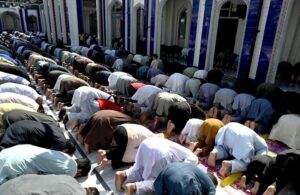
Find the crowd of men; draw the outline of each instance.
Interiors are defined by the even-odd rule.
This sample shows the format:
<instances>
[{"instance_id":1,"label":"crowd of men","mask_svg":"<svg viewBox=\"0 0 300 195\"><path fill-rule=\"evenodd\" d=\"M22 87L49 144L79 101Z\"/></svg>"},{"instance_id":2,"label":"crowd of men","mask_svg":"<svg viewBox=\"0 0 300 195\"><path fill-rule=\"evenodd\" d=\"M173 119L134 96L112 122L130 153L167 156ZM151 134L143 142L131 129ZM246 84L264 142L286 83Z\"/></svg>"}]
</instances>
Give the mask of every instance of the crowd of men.
<instances>
[{"instance_id":1,"label":"crowd of men","mask_svg":"<svg viewBox=\"0 0 300 195\"><path fill-rule=\"evenodd\" d=\"M10 34L2 33L0 49L0 126L1 130L0 145L0 191L6 194L16 194L20 191L27 192L46 190L58 193L68 189L71 194L97 194L97 188L83 188L72 177L86 176L90 169L90 162L86 159L74 159L70 156L75 152L75 143L65 137L59 125L63 123L76 137L87 153L97 152L100 169L110 166L114 169L123 169L115 173L115 186L118 191L128 194L215 194L218 181L238 172L244 173L240 180L240 187L244 190L250 189L252 194L300 193L297 181L300 146L299 92L284 92L274 84L264 83L257 85L249 80L232 83L224 80L222 70L214 69L209 71L160 60L156 55L150 57L121 50L114 50L96 45L65 48L56 46L40 40L38 35L30 36L17 32ZM45 113L45 100L34 88L35 82L49 100L53 102L52 110L57 111L58 121ZM287 149L276 155L269 155L271 147L264 138L279 142ZM210 171L203 169L203 161Z\"/></svg>"}]
</instances>

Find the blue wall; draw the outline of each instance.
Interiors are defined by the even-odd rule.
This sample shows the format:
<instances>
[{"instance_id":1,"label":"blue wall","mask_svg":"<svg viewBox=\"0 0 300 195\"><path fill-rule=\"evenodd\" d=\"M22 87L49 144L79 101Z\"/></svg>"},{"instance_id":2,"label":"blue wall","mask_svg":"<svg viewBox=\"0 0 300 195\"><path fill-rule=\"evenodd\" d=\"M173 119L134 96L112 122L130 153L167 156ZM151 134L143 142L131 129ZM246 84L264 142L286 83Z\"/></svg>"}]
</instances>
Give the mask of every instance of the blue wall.
<instances>
[{"instance_id":1,"label":"blue wall","mask_svg":"<svg viewBox=\"0 0 300 195\"><path fill-rule=\"evenodd\" d=\"M248 78L249 73L251 64L252 56L250 56L251 50L251 49L255 43L256 39L255 38L257 32L256 28L259 22L259 17L258 19L259 14L260 0L251 0L248 15L244 40L243 45L242 53L238 71L238 78L242 80Z\"/></svg>"},{"instance_id":2,"label":"blue wall","mask_svg":"<svg viewBox=\"0 0 300 195\"><path fill-rule=\"evenodd\" d=\"M127 37L127 50L130 51L130 46L131 40L130 42L130 37L131 23L130 24L131 20L130 18L131 14L131 11L130 6L131 8L130 4L131 6L131 0L126 0L127 2L127 34L128 32ZM125 7L125 4L124 5Z\"/></svg>"},{"instance_id":3,"label":"blue wall","mask_svg":"<svg viewBox=\"0 0 300 195\"><path fill-rule=\"evenodd\" d=\"M198 16L200 0L193 0L192 10L191 27L190 33L189 48L191 48L191 49L188 56L187 60L187 64L188 66L192 66L193 64L194 55L195 43L197 32L197 26Z\"/></svg>"},{"instance_id":4,"label":"blue wall","mask_svg":"<svg viewBox=\"0 0 300 195\"><path fill-rule=\"evenodd\" d=\"M154 51L153 52L154 48L154 41L155 25L155 14L156 4L156 0L151 0L152 5L151 10L151 23L150 27L151 25L150 41L150 56L152 56Z\"/></svg>"},{"instance_id":5,"label":"blue wall","mask_svg":"<svg viewBox=\"0 0 300 195\"><path fill-rule=\"evenodd\" d=\"M83 24L83 9L82 0L76 0L77 7L78 23L78 29L79 33L84 33Z\"/></svg>"},{"instance_id":6,"label":"blue wall","mask_svg":"<svg viewBox=\"0 0 300 195\"><path fill-rule=\"evenodd\" d=\"M209 34L209 30L210 26L211 16L212 6L213 2L210 0L206 0L205 8L204 13L203 29L202 31L201 40L200 53L199 66L198 64L199 69L204 69L205 65L206 56L207 50L207 46Z\"/></svg>"},{"instance_id":7,"label":"blue wall","mask_svg":"<svg viewBox=\"0 0 300 195\"><path fill-rule=\"evenodd\" d=\"M257 83L265 82L269 67L270 59L272 54L273 46L275 38L277 28L281 10L282 5L282 1L278 0L271 0L268 16L266 24L261 51L259 60L255 79Z\"/></svg>"},{"instance_id":8,"label":"blue wall","mask_svg":"<svg viewBox=\"0 0 300 195\"><path fill-rule=\"evenodd\" d=\"M146 55L147 55L147 46L148 38L147 34L148 30L148 12L149 6L148 8L149 0L144 0L144 21L143 36L143 43L142 41L143 53L141 54Z\"/></svg>"}]
</instances>

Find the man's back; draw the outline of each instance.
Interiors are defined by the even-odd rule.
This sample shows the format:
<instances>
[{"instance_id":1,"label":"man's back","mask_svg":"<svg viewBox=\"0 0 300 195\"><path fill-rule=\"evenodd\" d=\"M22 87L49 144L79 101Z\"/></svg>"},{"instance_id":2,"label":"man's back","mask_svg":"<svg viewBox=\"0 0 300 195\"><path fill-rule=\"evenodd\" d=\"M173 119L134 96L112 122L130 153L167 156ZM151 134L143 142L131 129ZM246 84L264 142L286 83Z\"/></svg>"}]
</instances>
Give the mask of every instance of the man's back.
<instances>
[{"instance_id":1,"label":"man's back","mask_svg":"<svg viewBox=\"0 0 300 195\"><path fill-rule=\"evenodd\" d=\"M77 165L75 161L68 155L58 151L46 149L31 145L26 144L22 145L18 145L1 151L0 156L0 185L10 179L17 177L21 175L30 174L64 174L72 176L75 176L77 169Z\"/></svg>"}]
</instances>

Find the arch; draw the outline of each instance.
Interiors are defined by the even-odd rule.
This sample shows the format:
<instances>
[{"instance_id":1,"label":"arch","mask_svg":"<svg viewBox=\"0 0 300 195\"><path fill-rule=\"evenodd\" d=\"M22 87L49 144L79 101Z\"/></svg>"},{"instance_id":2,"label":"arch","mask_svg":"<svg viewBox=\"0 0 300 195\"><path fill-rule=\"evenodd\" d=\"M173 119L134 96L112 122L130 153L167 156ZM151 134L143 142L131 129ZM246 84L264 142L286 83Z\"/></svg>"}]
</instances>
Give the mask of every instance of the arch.
<instances>
[{"instance_id":1,"label":"arch","mask_svg":"<svg viewBox=\"0 0 300 195\"><path fill-rule=\"evenodd\" d=\"M143 30L143 24L145 22L144 19L143 12L141 13L141 12L139 13L139 9L141 11L144 11L144 6L143 4L139 2L133 7L131 15L131 47L130 45L131 50L133 53L137 53L138 51L137 45L138 43L138 39L140 38L140 41L144 37L138 37L138 32L139 28L142 28ZM142 18L138 18L138 14L142 14L142 15L139 16ZM140 23L142 26L138 26L138 23ZM138 20L139 20L141 21L138 22ZM143 32L142 35L143 36Z\"/></svg>"},{"instance_id":2,"label":"arch","mask_svg":"<svg viewBox=\"0 0 300 195\"><path fill-rule=\"evenodd\" d=\"M9 31L14 30L21 31L21 29L20 18L18 14L12 11L6 11L2 13L1 16L3 26L3 30L5 31Z\"/></svg>"},{"instance_id":3,"label":"arch","mask_svg":"<svg viewBox=\"0 0 300 195\"><path fill-rule=\"evenodd\" d=\"M113 46L112 43L113 39L120 38L121 36L121 18L119 17L122 17L122 4L121 0L112 0L108 6L107 19L107 29L107 45L108 47L112 47ZM120 27L119 25L119 31L113 30L119 23ZM116 16L119 14L115 12L120 9L119 13L121 13L121 16ZM115 37L118 36L119 34L119 37ZM118 17L120 18L117 18Z\"/></svg>"},{"instance_id":4,"label":"arch","mask_svg":"<svg viewBox=\"0 0 300 195\"><path fill-rule=\"evenodd\" d=\"M31 15L29 16L28 17L28 31L35 32L39 31L38 30L38 21L36 16L35 15Z\"/></svg>"},{"instance_id":5,"label":"arch","mask_svg":"<svg viewBox=\"0 0 300 195\"><path fill-rule=\"evenodd\" d=\"M187 13L186 30L185 40L184 41L183 46L188 47L190 31L191 20L192 16L192 9L193 1L191 0L184 0L186 1L178 0L172 1L166 0L161 0L157 9L156 24L155 28L156 28L155 40L154 49L155 52L160 55L161 45L163 44L171 46L172 45L178 45L178 31L180 14L181 14L184 9ZM174 6L172 9L171 7L169 11L166 11L167 7L165 6ZM170 3L169 5L167 4Z\"/></svg>"},{"instance_id":6,"label":"arch","mask_svg":"<svg viewBox=\"0 0 300 195\"><path fill-rule=\"evenodd\" d=\"M209 32L209 36L207 50L205 68L209 70L213 68L216 56L215 52L216 50L217 39L219 26L220 14L222 8L225 4L229 2L234 5L246 5L246 9L245 18L243 22L245 24L238 24L237 28L240 28L240 36L241 40L236 40L235 38L235 44L239 43L240 48L238 50L236 55L241 56L242 51L242 47L244 40L244 38L248 16L249 8L250 4L250 0L215 0L217 1L213 1L213 12L211 16L211 23ZM238 69L240 62L240 57L237 64L237 69ZM236 69L235 75L233 76L236 76L238 71ZM244 25L241 27L238 25Z\"/></svg>"}]
</instances>

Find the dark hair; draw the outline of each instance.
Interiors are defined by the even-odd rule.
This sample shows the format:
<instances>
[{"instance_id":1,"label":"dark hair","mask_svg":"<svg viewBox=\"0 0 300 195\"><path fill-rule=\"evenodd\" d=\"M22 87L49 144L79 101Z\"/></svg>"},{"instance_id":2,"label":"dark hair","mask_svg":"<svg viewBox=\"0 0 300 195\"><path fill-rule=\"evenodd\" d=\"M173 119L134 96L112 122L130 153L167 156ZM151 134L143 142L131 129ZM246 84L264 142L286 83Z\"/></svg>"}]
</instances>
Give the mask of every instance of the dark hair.
<instances>
[{"instance_id":1,"label":"dark hair","mask_svg":"<svg viewBox=\"0 0 300 195\"><path fill-rule=\"evenodd\" d=\"M39 105L38 110L37 108L37 112L41 113L45 113L43 106L44 105Z\"/></svg>"},{"instance_id":2,"label":"dark hair","mask_svg":"<svg viewBox=\"0 0 300 195\"><path fill-rule=\"evenodd\" d=\"M76 150L75 145L72 140L68 139L67 138L66 144L64 149L67 149L67 152L66 153L70 155L72 155L75 151Z\"/></svg>"},{"instance_id":3,"label":"dark hair","mask_svg":"<svg viewBox=\"0 0 300 195\"><path fill-rule=\"evenodd\" d=\"M205 113L201 107L197 106L194 104L190 104L191 109L191 113L190 117L193 118L198 118L200 119L205 120L205 117L206 119Z\"/></svg>"},{"instance_id":4,"label":"dark hair","mask_svg":"<svg viewBox=\"0 0 300 195\"><path fill-rule=\"evenodd\" d=\"M87 187L89 188L85 188L86 192L86 195L100 195L100 194L97 188L95 187Z\"/></svg>"},{"instance_id":5,"label":"dark hair","mask_svg":"<svg viewBox=\"0 0 300 195\"><path fill-rule=\"evenodd\" d=\"M157 54L153 54L153 57L157 59L158 57L158 55Z\"/></svg>"},{"instance_id":6,"label":"dark hair","mask_svg":"<svg viewBox=\"0 0 300 195\"><path fill-rule=\"evenodd\" d=\"M75 160L77 164L78 173L80 170L80 175L78 176L87 176L91 168L91 164L89 160L86 158L82 158L78 159L75 159Z\"/></svg>"},{"instance_id":7,"label":"dark hair","mask_svg":"<svg viewBox=\"0 0 300 195\"><path fill-rule=\"evenodd\" d=\"M207 172L207 175L211 180L215 186L218 186L218 181L215 175L214 176L211 172Z\"/></svg>"}]
</instances>

